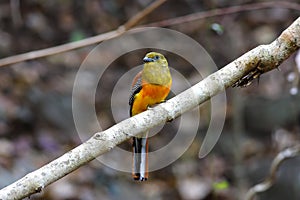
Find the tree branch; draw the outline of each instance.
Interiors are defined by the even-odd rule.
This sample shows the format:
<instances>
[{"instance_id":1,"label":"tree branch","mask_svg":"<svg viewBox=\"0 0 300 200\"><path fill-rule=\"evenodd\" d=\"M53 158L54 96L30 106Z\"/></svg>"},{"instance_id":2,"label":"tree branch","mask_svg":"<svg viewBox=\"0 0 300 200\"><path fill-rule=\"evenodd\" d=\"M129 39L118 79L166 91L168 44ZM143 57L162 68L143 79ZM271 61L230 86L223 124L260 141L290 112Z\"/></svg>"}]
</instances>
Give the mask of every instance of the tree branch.
<instances>
[{"instance_id":1,"label":"tree branch","mask_svg":"<svg viewBox=\"0 0 300 200\"><path fill-rule=\"evenodd\" d=\"M300 47L300 17L281 34L275 41L268 45L261 45L246 53L234 61L230 63L218 71L210 75L206 78L189 89L176 96L165 103L160 104L154 108L134 116L119 123L104 131L96 133L87 141L48 164L35 171L30 173L8 186L0 190L0 199L21 199L35 193L40 191L48 185L70 173L85 164L115 147L117 145L140 133L169 120L173 119L190 110L214 96L226 88L231 86L239 80L260 66L260 70L265 72L275 68L279 65Z\"/></svg>"},{"instance_id":2,"label":"tree branch","mask_svg":"<svg viewBox=\"0 0 300 200\"><path fill-rule=\"evenodd\" d=\"M127 22L123 25L117 28L116 30L105 33L78 41L65 44L40 50L33 51L0 59L0 67L13 64L24 61L40 58L57 54L73 50L95 44L99 43L103 41L111 39L121 35L131 28L135 26L144 18L150 13L167 0L157 0L149 6L139 13L134 16ZM183 16L152 23L144 25L143 26L147 26L163 27L170 26L193 21L210 17L218 16L240 12L254 10L277 7L282 8L296 10L300 10L300 5L293 2L278 1L274 2L265 2L242 5L238 6L234 6L226 8L215 9L207 11L199 12L188 15Z\"/></svg>"},{"instance_id":3,"label":"tree branch","mask_svg":"<svg viewBox=\"0 0 300 200\"><path fill-rule=\"evenodd\" d=\"M298 145L293 147L292 147L280 152L275 158L272 163L269 174L265 180L265 181L262 182L256 185L249 189L246 195L246 200L253 200L256 194L259 193L263 192L267 190L275 183L276 179L276 174L280 166L284 161L288 159L293 158L300 155L300 145Z\"/></svg>"},{"instance_id":4,"label":"tree branch","mask_svg":"<svg viewBox=\"0 0 300 200\"><path fill-rule=\"evenodd\" d=\"M225 15L232 14L240 12L256 10L264 9L269 8L281 8L295 10L300 10L300 4L294 2L282 1L271 2L273 1L269 2L262 2L256 3L246 4L235 6L224 8L219 8L211 10L199 12L183 16L152 23L145 25L146 26L156 26L163 27L172 26L184 23L190 22L201 19L212 17Z\"/></svg>"},{"instance_id":5,"label":"tree branch","mask_svg":"<svg viewBox=\"0 0 300 200\"><path fill-rule=\"evenodd\" d=\"M67 43L65 44L40 50L33 51L0 59L0 67L13 64L24 61L40 58L61 53L80 48L101 42L107 40L117 37L124 33L128 30L132 28L148 15L157 8L167 0L156 0L151 4L143 10L135 15L130 19L123 25L119 27L115 30L95 36L84 39L79 41Z\"/></svg>"}]
</instances>

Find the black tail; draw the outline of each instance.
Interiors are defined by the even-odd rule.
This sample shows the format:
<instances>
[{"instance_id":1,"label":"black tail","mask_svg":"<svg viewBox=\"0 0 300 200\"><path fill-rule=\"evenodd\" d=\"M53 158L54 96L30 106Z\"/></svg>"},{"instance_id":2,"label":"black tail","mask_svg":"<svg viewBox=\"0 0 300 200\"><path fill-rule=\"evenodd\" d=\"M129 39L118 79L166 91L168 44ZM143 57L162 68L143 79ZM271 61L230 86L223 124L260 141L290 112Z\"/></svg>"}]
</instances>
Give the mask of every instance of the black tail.
<instances>
[{"instance_id":1,"label":"black tail","mask_svg":"<svg viewBox=\"0 0 300 200\"><path fill-rule=\"evenodd\" d=\"M148 178L148 140L145 136L145 138L134 137L133 140L133 158L132 175L134 179L135 180L146 181Z\"/></svg>"}]
</instances>

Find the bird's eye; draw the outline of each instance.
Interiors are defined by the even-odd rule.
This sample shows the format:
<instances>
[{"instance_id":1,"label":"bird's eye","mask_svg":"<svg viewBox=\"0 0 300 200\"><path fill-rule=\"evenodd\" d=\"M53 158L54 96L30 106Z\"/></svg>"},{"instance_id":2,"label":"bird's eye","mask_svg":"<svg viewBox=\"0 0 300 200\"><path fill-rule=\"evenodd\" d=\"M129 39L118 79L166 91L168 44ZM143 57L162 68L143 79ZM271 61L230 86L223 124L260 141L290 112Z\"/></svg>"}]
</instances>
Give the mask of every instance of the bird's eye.
<instances>
[{"instance_id":1,"label":"bird's eye","mask_svg":"<svg viewBox=\"0 0 300 200\"><path fill-rule=\"evenodd\" d=\"M156 60L160 59L159 58L159 56L157 55L153 58Z\"/></svg>"}]
</instances>

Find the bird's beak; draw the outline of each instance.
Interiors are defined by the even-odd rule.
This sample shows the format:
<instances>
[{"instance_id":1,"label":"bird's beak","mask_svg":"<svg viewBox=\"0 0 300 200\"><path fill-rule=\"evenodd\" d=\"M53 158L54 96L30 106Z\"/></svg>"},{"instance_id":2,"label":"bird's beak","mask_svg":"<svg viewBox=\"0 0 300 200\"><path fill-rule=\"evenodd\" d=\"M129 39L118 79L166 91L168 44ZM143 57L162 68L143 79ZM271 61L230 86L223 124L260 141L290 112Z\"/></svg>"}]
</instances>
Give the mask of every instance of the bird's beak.
<instances>
[{"instance_id":1,"label":"bird's beak","mask_svg":"<svg viewBox=\"0 0 300 200\"><path fill-rule=\"evenodd\" d=\"M145 63L150 62L154 62L154 59L152 58L150 58L146 56L146 57L143 58L143 60Z\"/></svg>"}]
</instances>

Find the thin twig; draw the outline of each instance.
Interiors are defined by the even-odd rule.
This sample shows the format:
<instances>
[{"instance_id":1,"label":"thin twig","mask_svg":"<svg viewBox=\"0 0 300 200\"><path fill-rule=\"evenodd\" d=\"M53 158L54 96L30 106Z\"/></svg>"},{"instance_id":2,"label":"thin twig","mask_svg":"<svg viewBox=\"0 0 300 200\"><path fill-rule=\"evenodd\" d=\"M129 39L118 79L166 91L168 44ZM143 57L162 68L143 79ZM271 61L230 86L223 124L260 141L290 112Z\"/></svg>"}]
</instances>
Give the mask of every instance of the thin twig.
<instances>
[{"instance_id":1,"label":"thin twig","mask_svg":"<svg viewBox=\"0 0 300 200\"><path fill-rule=\"evenodd\" d=\"M165 2L167 1L165 0L159 0L152 3L152 4L147 7L141 12L137 14L133 17L127 22L124 25L125 29L127 30L133 27L137 24L154 10L164 3Z\"/></svg>"},{"instance_id":2,"label":"thin twig","mask_svg":"<svg viewBox=\"0 0 300 200\"><path fill-rule=\"evenodd\" d=\"M13 64L24 61L40 58L61 53L72 50L80 48L94 44L120 36L122 34L133 27L137 24L144 18L157 8L167 0L156 0L151 4L143 10L135 15L130 19L123 25L119 27L115 30L95 36L84 39L79 41L67 43L65 44L40 50L33 51L25 53L4 58L0 60L0 67Z\"/></svg>"},{"instance_id":3,"label":"thin twig","mask_svg":"<svg viewBox=\"0 0 300 200\"><path fill-rule=\"evenodd\" d=\"M224 15L232 14L240 12L256 10L264 9L269 8L280 8L287 9L296 10L300 11L300 4L292 2L284 1L277 1L275 2L264 2L248 4L241 5L224 8L219 8L207 11L199 12L183 16L152 23L145 25L147 26L151 26L166 27L176 25L206 18Z\"/></svg>"},{"instance_id":4,"label":"thin twig","mask_svg":"<svg viewBox=\"0 0 300 200\"><path fill-rule=\"evenodd\" d=\"M40 58L57 54L73 50L101 42L118 36L122 34L127 30L133 27L151 12L157 8L160 5L166 1L164 0L158 0L153 3L140 13L131 18L128 22L121 26L116 30L105 33L78 41L65 44L40 50L33 51L0 59L0 67L13 64L24 61ZM278 7L286 9L300 10L300 4L295 3L291 2L279 1L274 2L266 2L250 4L225 8L216 9L207 11L199 12L184 16L161 21L148 24L143 26L154 26L163 27L170 26L193 21L210 17L236 13L237 12L247 11L261 9Z\"/></svg>"},{"instance_id":5,"label":"thin twig","mask_svg":"<svg viewBox=\"0 0 300 200\"><path fill-rule=\"evenodd\" d=\"M276 179L276 174L280 166L284 161L288 159L293 158L300 155L300 145L298 145L293 147L292 147L280 152L275 158L272 163L268 177L262 182L256 185L249 189L246 195L246 200L253 200L256 194L259 193L263 192L267 190L275 183Z\"/></svg>"}]
</instances>

